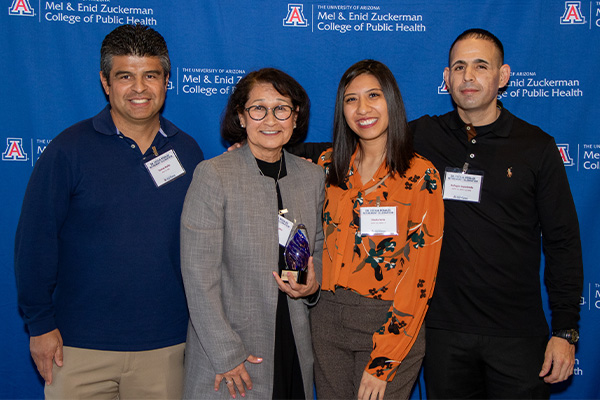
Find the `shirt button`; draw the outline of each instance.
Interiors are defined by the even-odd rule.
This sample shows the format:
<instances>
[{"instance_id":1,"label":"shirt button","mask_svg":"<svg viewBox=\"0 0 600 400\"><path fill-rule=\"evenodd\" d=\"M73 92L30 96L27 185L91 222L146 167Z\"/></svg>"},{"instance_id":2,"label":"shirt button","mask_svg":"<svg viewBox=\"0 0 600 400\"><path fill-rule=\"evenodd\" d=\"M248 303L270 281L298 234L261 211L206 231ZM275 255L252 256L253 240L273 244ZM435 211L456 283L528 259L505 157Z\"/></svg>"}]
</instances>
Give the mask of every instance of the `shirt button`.
<instances>
[{"instance_id":1,"label":"shirt button","mask_svg":"<svg viewBox=\"0 0 600 400\"><path fill-rule=\"evenodd\" d=\"M470 126L466 126L466 129L467 131L471 129L471 127Z\"/></svg>"},{"instance_id":2,"label":"shirt button","mask_svg":"<svg viewBox=\"0 0 600 400\"><path fill-rule=\"evenodd\" d=\"M476 139L472 139L471 142L472 144L476 144Z\"/></svg>"},{"instance_id":3,"label":"shirt button","mask_svg":"<svg viewBox=\"0 0 600 400\"><path fill-rule=\"evenodd\" d=\"M136 147L135 144L131 144L131 148L134 149Z\"/></svg>"},{"instance_id":4,"label":"shirt button","mask_svg":"<svg viewBox=\"0 0 600 400\"><path fill-rule=\"evenodd\" d=\"M472 159L475 158L475 154L472 153L468 156Z\"/></svg>"}]
</instances>

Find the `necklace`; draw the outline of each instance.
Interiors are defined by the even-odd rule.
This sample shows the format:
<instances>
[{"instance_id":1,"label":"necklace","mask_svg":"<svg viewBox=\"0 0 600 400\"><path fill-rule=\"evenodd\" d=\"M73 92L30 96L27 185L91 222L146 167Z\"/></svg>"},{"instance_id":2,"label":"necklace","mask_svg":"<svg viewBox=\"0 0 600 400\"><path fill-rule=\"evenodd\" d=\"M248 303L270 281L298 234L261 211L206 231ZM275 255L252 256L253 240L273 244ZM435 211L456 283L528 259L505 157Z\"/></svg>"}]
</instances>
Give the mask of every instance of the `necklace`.
<instances>
[{"instance_id":1,"label":"necklace","mask_svg":"<svg viewBox=\"0 0 600 400\"><path fill-rule=\"evenodd\" d=\"M282 168L283 162L283 153L279 161L279 168L276 177L274 174L274 170L273 168L275 163L270 163L257 159L257 166L259 167L259 171L262 176L271 178L275 180L275 190L277 194L278 202L278 207L279 209L278 214L280 217L288 212L288 210L282 207L282 201L278 184L278 181L281 175ZM263 167L267 173L267 176L263 171Z\"/></svg>"},{"instance_id":2,"label":"necklace","mask_svg":"<svg viewBox=\"0 0 600 400\"><path fill-rule=\"evenodd\" d=\"M282 169L283 159L283 155L282 155L279 161L279 167L278 172L276 177L268 175L270 177L274 179L275 181L275 186L279 185L278 184L278 180L279 180ZM268 168L270 163L260 160L257 159L257 161L260 161L267 170L268 173L270 171L266 168ZM266 176L263 171L259 163L259 171L262 176Z\"/></svg>"}]
</instances>

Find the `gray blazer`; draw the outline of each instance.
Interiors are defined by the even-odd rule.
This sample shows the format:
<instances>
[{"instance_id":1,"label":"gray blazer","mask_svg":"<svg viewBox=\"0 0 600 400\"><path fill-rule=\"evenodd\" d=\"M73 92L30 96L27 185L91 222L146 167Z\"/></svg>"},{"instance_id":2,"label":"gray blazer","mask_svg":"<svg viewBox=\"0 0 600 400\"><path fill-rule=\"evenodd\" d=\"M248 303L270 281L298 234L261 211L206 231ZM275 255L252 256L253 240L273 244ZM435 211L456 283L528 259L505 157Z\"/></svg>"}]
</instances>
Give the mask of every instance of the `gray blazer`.
<instances>
[{"instance_id":1,"label":"gray blazer","mask_svg":"<svg viewBox=\"0 0 600 400\"><path fill-rule=\"evenodd\" d=\"M181 223L181 266L190 315L185 360L184 398L201 399L231 399L223 381L218 392L214 391L215 374L229 371L245 361L249 354L264 358L261 364L245 364L253 383L253 389L246 392L246 399L268 399L272 397L276 307L279 289L271 273L278 270L279 250L278 240L277 197L273 178L263 177L247 144L239 149L202 162L197 167L185 200ZM307 226L318 281L321 282L323 237L321 217L324 194L324 174L322 168L285 152L287 175L279 180L279 184L284 207L290 211L284 217ZM300 363L306 398L313 399L313 357L308 315L310 310L304 299L294 300L288 297L289 311Z\"/></svg>"}]
</instances>

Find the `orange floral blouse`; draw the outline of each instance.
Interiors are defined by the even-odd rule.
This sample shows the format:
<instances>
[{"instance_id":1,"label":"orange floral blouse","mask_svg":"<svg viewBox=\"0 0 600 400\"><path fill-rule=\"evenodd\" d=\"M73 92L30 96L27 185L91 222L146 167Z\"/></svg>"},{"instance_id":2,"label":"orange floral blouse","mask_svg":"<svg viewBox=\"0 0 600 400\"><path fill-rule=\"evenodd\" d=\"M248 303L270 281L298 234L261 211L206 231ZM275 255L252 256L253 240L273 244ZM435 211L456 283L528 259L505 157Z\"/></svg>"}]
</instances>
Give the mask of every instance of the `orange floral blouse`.
<instances>
[{"instance_id":1,"label":"orange floral blouse","mask_svg":"<svg viewBox=\"0 0 600 400\"><path fill-rule=\"evenodd\" d=\"M400 364L411 348L422 325L434 288L443 234L444 211L439 174L431 162L418 155L413 158L410 169L403 175L389 175L384 161L371 181L363 186L359 172L354 168L355 152L350 163L349 178L344 188L327 185L323 213L325 241L323 257L322 289L334 291L338 288L349 289L365 297L393 301L386 317L382 316L383 325L373 334L373 348L370 361L364 370L382 380L391 381ZM361 206L396 206L397 235L361 236L359 221ZM320 154L319 164L328 172L332 148Z\"/></svg>"}]
</instances>

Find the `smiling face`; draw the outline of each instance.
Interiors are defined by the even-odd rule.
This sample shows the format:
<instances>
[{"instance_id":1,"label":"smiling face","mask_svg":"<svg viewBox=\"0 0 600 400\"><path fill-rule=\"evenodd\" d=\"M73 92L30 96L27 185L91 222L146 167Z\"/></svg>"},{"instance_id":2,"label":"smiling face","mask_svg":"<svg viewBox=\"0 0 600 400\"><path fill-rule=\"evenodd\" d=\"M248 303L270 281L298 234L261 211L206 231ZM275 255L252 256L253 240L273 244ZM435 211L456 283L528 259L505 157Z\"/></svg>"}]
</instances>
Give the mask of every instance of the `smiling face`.
<instances>
[{"instance_id":1,"label":"smiling face","mask_svg":"<svg viewBox=\"0 0 600 400\"><path fill-rule=\"evenodd\" d=\"M127 131L131 127L143 126L149 124L156 124L159 120L159 113L165 101L168 79L165 75L159 57L113 56L112 61L112 67L109 80L100 72L101 82L111 105L111 113L114 122L118 129Z\"/></svg>"},{"instance_id":2,"label":"smiling face","mask_svg":"<svg viewBox=\"0 0 600 400\"><path fill-rule=\"evenodd\" d=\"M450 56L450 66L444 69L444 77L448 90L457 106L457 110L463 121L478 126L486 125L495 121L498 115L498 111L496 107L498 90L507 84L510 74L510 68L507 64L501 65L500 53L493 43L488 40L472 38L466 38L455 43Z\"/></svg>"},{"instance_id":3,"label":"smiling face","mask_svg":"<svg viewBox=\"0 0 600 400\"><path fill-rule=\"evenodd\" d=\"M241 124L246 128L248 144L253 155L258 159L269 162L274 162L280 159L282 147L291 139L297 117L297 112L292 112L292 115L287 119L282 121L275 118L273 114L272 109L278 106L288 106L293 107L292 99L279 93L270 83L258 82L253 87L249 93L247 102L245 104L244 108L255 106L262 106L269 109L264 119L257 121L251 118L246 110L238 114Z\"/></svg>"},{"instance_id":4,"label":"smiling face","mask_svg":"<svg viewBox=\"0 0 600 400\"><path fill-rule=\"evenodd\" d=\"M370 142L379 141L386 144L389 122L387 102L379 82L376 77L368 73L364 73L353 79L348 85L344 93L344 104L343 108L345 120L352 131L357 134L361 142L370 141Z\"/></svg>"}]
</instances>

